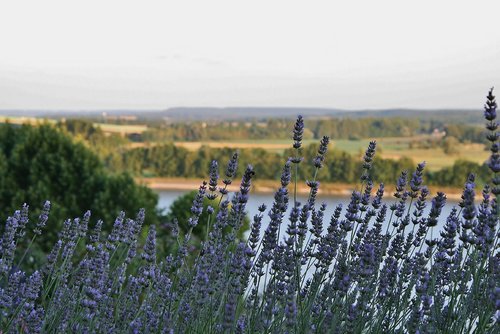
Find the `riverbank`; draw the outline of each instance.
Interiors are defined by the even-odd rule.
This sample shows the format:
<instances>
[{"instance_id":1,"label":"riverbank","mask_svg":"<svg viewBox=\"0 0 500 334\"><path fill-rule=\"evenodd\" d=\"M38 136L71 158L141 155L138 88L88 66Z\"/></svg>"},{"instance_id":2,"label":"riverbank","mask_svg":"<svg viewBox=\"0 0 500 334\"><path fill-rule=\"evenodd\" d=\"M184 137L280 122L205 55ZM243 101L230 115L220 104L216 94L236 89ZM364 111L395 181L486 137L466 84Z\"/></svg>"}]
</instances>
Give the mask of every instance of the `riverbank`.
<instances>
[{"instance_id":1,"label":"riverbank","mask_svg":"<svg viewBox=\"0 0 500 334\"><path fill-rule=\"evenodd\" d=\"M136 182L158 191L166 190L189 191L198 189L203 180L199 179L181 178L162 178L154 177L152 178L136 178ZM319 194L335 196L350 196L352 192L358 185L338 183L320 183ZM252 192L256 193L267 194L274 193L279 186L279 182L275 180L256 180L252 185ZM449 199L457 200L461 199L462 189L445 187L434 187L428 187L432 196L438 191L443 191ZM298 194L305 194L309 193L309 187L303 182L299 182L297 189ZM239 184L240 183L236 182L229 186L228 190L233 192L238 190ZM386 195L394 193L394 187L386 185L385 190Z\"/></svg>"}]
</instances>

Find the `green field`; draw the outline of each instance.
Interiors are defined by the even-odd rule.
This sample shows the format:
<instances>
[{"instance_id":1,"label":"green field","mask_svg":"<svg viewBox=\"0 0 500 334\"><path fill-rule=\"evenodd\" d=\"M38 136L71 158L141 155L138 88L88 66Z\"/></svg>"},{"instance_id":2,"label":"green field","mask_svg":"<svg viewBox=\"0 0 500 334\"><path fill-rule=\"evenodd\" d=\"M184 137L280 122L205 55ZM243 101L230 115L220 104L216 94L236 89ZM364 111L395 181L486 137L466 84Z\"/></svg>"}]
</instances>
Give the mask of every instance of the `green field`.
<instances>
[{"instance_id":1,"label":"green field","mask_svg":"<svg viewBox=\"0 0 500 334\"><path fill-rule=\"evenodd\" d=\"M398 159L402 157L409 157L416 163L426 161L428 170L433 171L439 170L445 167L451 166L456 160L461 159L475 162L481 164L488 159L490 153L484 149L484 145L480 144L459 144L458 153L449 155L444 153L443 148L432 148L428 149L416 148L410 148L408 144L412 141L411 137L403 137L401 138L381 138L377 139L377 146L379 157L391 159ZM334 148L341 150L346 151L354 155L362 154L368 145L369 140L333 140Z\"/></svg>"}]
</instances>

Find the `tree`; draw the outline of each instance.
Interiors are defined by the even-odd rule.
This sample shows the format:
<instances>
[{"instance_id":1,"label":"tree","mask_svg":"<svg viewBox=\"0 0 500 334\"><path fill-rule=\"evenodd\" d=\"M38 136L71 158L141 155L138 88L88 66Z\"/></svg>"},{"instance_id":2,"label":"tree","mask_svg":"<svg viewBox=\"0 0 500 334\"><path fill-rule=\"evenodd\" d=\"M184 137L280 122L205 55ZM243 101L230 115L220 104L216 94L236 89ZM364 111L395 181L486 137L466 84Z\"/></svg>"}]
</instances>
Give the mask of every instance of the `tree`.
<instances>
[{"instance_id":1,"label":"tree","mask_svg":"<svg viewBox=\"0 0 500 334\"><path fill-rule=\"evenodd\" d=\"M443 141L443 149L444 153L449 155L458 154L459 152L459 147L460 143L458 139L455 137L451 136L447 136Z\"/></svg>"},{"instance_id":2,"label":"tree","mask_svg":"<svg viewBox=\"0 0 500 334\"><path fill-rule=\"evenodd\" d=\"M44 250L50 249L58 237L56 231L59 231L64 220L80 217L88 210L92 208L92 223L101 218L104 222L104 229L110 230L117 215L122 210L133 217L141 207L146 209L146 225L159 223L160 215L156 208L157 202L157 195L147 188L135 184L131 176L119 173L113 174L107 172L98 157L81 143L76 143L66 134L49 125L15 127L7 125L0 127L0 187L0 201L5 213L19 209L25 203L30 204L31 220L35 222L45 200L51 200L52 207L47 229L42 238L38 240L38 245Z\"/></svg>"}]
</instances>

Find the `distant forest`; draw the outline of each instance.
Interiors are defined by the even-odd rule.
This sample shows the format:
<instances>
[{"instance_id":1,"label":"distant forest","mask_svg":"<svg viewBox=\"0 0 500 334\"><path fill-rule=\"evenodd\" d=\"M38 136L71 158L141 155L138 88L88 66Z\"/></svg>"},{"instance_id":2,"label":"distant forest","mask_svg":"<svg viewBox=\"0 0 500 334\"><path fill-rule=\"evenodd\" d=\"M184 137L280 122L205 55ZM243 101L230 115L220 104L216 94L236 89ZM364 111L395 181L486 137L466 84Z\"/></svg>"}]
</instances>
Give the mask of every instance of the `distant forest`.
<instances>
[{"instance_id":1,"label":"distant forest","mask_svg":"<svg viewBox=\"0 0 500 334\"><path fill-rule=\"evenodd\" d=\"M169 144L148 148L138 148L126 151L121 157L120 164L130 172L136 175L146 174L151 176L168 177L188 177L206 178L208 166L213 159L218 160L223 166L235 150L227 149L216 149L205 146L194 152ZM319 180L325 182L336 182L353 184L357 183L362 172L360 159L340 150L334 149L328 152L325 167L320 173ZM463 175L474 172L479 183L484 184L489 175L487 166L464 160L457 160L454 165L435 172L426 172L426 183L430 185L461 187L464 183ZM293 156L292 149L288 150L282 155L258 148L253 149L239 149L241 163L252 163L256 174L256 179L276 179L280 174L286 157ZM402 170L414 171L415 163L409 158L404 157L397 160L391 159L384 159L376 157L373 164L372 171L373 180L390 185L394 183ZM318 144L312 144L305 147L303 151L304 162L301 166L299 172L302 179L311 178L314 173L312 161L317 152Z\"/></svg>"},{"instance_id":2,"label":"distant forest","mask_svg":"<svg viewBox=\"0 0 500 334\"><path fill-rule=\"evenodd\" d=\"M306 120L306 130L304 134L304 139L320 139L324 134L336 139L352 139L394 137L409 137L422 134L431 134L436 131L444 131L447 136L456 138L463 142L485 143L484 129L480 125L450 124L439 121L430 121L406 118L362 118L356 119L344 118L342 119ZM141 137L132 139L138 141L160 142L177 141L228 140L265 139L290 139L290 121L283 119L271 119L265 122L214 122L204 122L200 121L184 123L160 123L150 124L149 130L143 133Z\"/></svg>"},{"instance_id":3,"label":"distant forest","mask_svg":"<svg viewBox=\"0 0 500 334\"><path fill-rule=\"evenodd\" d=\"M59 129L84 142L99 155L109 170L113 172L128 172L136 176L205 178L211 161L216 159L222 167L236 150L226 148L220 149L203 146L198 150L192 151L176 146L165 136L165 144L132 149L126 148L127 139L116 135L106 136L100 128L96 128L89 121L67 121L58 125ZM355 156L337 149L331 149L327 156L325 167L320 174L320 181L329 182L356 183L361 173L360 157ZM257 179L275 179L279 176L286 158L292 155L291 150L286 150L281 154L258 148L240 149L240 167L250 163L254 166ZM462 188L464 182L463 175L473 172L477 174L478 183L483 183L488 177L487 167L470 161L457 160L454 165L435 172L426 172L426 182L430 185L443 185ZM375 181L393 184L403 169L411 171L416 167L410 158L390 159L375 158L372 174ZM381 120L362 119L357 123L359 134L363 131L381 134L383 127L401 129L413 124L401 119L385 120L390 123L376 123ZM302 178L306 179L312 177L313 169L311 162L317 151L317 144L310 144L302 150L304 161L301 168ZM283 135L283 139L288 139L290 136L288 127L278 120L271 120L265 130L275 135L279 132ZM454 125L448 130L461 139L469 132L471 141L474 137L471 126ZM318 122L309 135L310 138L315 138L314 132L321 131L328 133L327 127L334 122ZM190 129L198 129L192 125L171 126L173 132ZM374 129L368 130L370 124L378 124ZM214 130L211 126L205 128L201 127L202 131L207 129ZM263 133L259 138L267 138ZM236 135L227 139L236 139ZM350 121L345 120L345 125ZM229 133L219 129L223 133Z\"/></svg>"}]
</instances>

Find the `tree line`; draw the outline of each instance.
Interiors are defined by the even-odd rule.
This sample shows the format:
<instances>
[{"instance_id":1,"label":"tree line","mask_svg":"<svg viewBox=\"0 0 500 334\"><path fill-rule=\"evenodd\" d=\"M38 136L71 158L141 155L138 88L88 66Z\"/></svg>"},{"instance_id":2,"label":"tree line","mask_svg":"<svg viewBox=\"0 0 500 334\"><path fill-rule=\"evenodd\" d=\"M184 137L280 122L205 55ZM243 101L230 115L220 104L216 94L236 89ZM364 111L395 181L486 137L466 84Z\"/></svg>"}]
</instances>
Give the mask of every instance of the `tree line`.
<instances>
[{"instance_id":1,"label":"tree line","mask_svg":"<svg viewBox=\"0 0 500 334\"><path fill-rule=\"evenodd\" d=\"M225 164L235 150L227 148L211 148L203 145L198 151L190 151L171 143L152 147L138 148L126 151L122 154L122 165L127 166L130 172L137 175L168 177L206 178L209 164L213 160L217 160L221 165ZM354 184L358 182L362 172L361 158L337 149L332 149L327 155L324 167L319 175L319 180L325 182ZM241 165L253 164L256 174L256 179L263 179L270 180L278 178L280 174L287 157L293 156L294 152L290 149L280 154L256 148L254 149L239 149ZM439 186L462 187L465 181L463 175L470 173L475 173L479 183L485 183L488 177L488 170L486 166L463 160L457 160L454 165L435 172L426 172L427 184ZM372 176L374 181L392 185L403 170L413 171L415 167L414 161L406 156L397 160L375 157L372 170ZM302 155L304 160L299 169L299 178L304 179L310 179L314 173L314 168L312 160L316 154L318 145L312 144L303 148Z\"/></svg>"},{"instance_id":2,"label":"tree line","mask_svg":"<svg viewBox=\"0 0 500 334\"><path fill-rule=\"evenodd\" d=\"M324 134L336 139L356 139L390 137L409 137L421 134L431 134L435 130L444 131L446 135L456 138L463 142L484 143L484 129L477 125L455 124L449 124L442 121L424 120L394 117L392 118L359 118L355 119L345 118L312 119L306 121L306 130L304 134L304 139L320 139ZM178 123L163 123L151 124L149 130L142 134L140 141L149 142L222 140L271 139L288 139L290 135L290 120L282 119L271 119L264 122L243 122L239 121L229 122L222 122L218 121L204 122L199 121Z\"/></svg>"}]
</instances>

